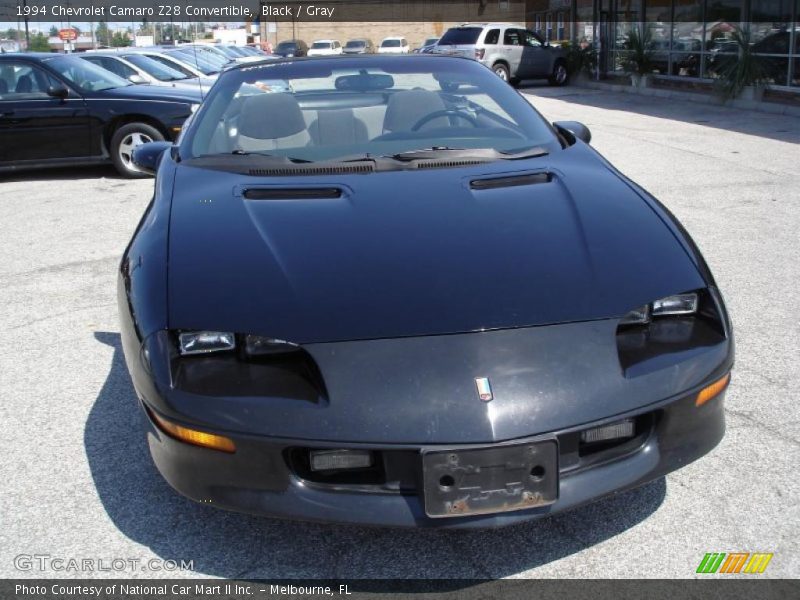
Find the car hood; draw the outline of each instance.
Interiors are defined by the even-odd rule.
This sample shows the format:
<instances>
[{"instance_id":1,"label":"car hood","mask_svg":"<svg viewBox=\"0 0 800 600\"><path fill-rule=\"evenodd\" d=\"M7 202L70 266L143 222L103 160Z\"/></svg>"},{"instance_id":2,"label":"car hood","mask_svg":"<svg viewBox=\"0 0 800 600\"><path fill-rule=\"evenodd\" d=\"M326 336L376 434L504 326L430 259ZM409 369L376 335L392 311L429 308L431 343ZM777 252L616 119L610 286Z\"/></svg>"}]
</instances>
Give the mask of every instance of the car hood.
<instances>
[{"instance_id":1,"label":"car hood","mask_svg":"<svg viewBox=\"0 0 800 600\"><path fill-rule=\"evenodd\" d=\"M615 318L644 303L706 285L693 260L658 213L591 149L580 144L548 156L524 161L503 161L468 167L289 178L260 178L177 165L170 227L168 281L170 329L207 329L259 334L304 343L444 334ZM340 198L307 198L256 200L244 198L247 189L294 190L320 187L340 189ZM550 174L539 183L474 189L471 181L536 173Z\"/></svg>"},{"instance_id":2,"label":"car hood","mask_svg":"<svg viewBox=\"0 0 800 600\"><path fill-rule=\"evenodd\" d=\"M147 100L169 101L185 103L202 103L202 97L198 88L187 86L176 87L148 85L131 85L125 87L110 89L97 94L118 99Z\"/></svg>"}]
</instances>

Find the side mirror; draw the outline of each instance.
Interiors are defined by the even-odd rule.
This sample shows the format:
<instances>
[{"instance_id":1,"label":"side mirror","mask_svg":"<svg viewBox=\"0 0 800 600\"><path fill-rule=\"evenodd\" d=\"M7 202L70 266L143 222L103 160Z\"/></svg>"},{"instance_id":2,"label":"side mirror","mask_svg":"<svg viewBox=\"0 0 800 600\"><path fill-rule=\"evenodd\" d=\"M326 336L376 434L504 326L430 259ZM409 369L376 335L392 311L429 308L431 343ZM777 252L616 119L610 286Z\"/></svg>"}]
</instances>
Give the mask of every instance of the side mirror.
<instances>
[{"instance_id":1,"label":"side mirror","mask_svg":"<svg viewBox=\"0 0 800 600\"><path fill-rule=\"evenodd\" d=\"M147 84L148 82L144 77L138 74L133 74L128 77L129 81L134 84L139 85L143 84Z\"/></svg>"},{"instance_id":2,"label":"side mirror","mask_svg":"<svg viewBox=\"0 0 800 600\"><path fill-rule=\"evenodd\" d=\"M163 141L145 143L135 147L133 151L132 160L133 164L141 171L151 175L155 175L159 160L163 153L173 147L172 143Z\"/></svg>"},{"instance_id":3,"label":"side mirror","mask_svg":"<svg viewBox=\"0 0 800 600\"><path fill-rule=\"evenodd\" d=\"M62 99L62 100L67 98L69 94L68 90L65 86L61 85L53 85L48 87L47 94L51 97Z\"/></svg>"},{"instance_id":4,"label":"side mirror","mask_svg":"<svg viewBox=\"0 0 800 600\"><path fill-rule=\"evenodd\" d=\"M568 138L574 138L582 140L585 144L590 144L592 138L590 130L582 123L575 121L561 121L552 123L554 126L560 133Z\"/></svg>"}]
</instances>

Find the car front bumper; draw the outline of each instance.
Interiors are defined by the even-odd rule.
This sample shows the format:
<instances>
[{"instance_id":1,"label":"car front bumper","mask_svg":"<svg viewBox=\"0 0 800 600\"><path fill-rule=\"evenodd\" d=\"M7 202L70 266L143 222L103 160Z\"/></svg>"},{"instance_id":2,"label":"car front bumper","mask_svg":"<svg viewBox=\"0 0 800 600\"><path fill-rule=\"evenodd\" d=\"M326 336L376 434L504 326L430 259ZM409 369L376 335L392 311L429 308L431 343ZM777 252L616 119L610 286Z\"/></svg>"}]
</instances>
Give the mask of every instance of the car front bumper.
<instances>
[{"instance_id":1,"label":"car front bumper","mask_svg":"<svg viewBox=\"0 0 800 600\"><path fill-rule=\"evenodd\" d=\"M692 391L633 413L579 426L580 430L626 417L647 416L650 423L645 434L625 451L583 464L559 465L558 498L555 503L540 507L484 515L431 518L426 515L421 494L414 490L359 489L355 486L322 484L305 480L294 471L286 457L289 449L297 446L325 448L332 444L246 435L230 435L238 448L233 455L186 444L166 435L149 417L151 406L145 410L149 422L148 443L157 468L172 487L182 494L198 502L236 511L281 518L385 526L465 528L497 527L542 518L653 480L685 465L708 453L724 435L724 391L701 406L695 406L697 390ZM403 451L419 457L417 463L421 472L421 446L374 445L336 443L335 447ZM564 441L579 428L529 438L559 440L561 461L565 456Z\"/></svg>"}]
</instances>

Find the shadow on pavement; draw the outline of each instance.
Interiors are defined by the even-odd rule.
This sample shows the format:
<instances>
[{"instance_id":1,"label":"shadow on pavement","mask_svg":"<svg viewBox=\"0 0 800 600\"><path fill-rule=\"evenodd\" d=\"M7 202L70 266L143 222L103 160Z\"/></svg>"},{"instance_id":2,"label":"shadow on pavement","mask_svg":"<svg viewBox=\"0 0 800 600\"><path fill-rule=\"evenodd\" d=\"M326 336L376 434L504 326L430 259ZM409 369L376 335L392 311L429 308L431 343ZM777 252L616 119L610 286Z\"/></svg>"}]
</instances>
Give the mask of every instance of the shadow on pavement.
<instances>
[{"instance_id":1,"label":"shadow on pavement","mask_svg":"<svg viewBox=\"0 0 800 600\"><path fill-rule=\"evenodd\" d=\"M50 181L74 180L83 179L96 179L103 178L124 180L112 165L101 165L99 166L84 166L49 168L40 168L28 170L13 171L0 173L0 182Z\"/></svg>"},{"instance_id":2,"label":"shadow on pavement","mask_svg":"<svg viewBox=\"0 0 800 600\"><path fill-rule=\"evenodd\" d=\"M609 110L629 112L651 117L679 121L791 143L800 144L800 118L792 116L779 115L751 110L679 100L608 91L567 85L556 88L538 85L529 85L527 81L519 90L524 94L532 98L536 107L535 97L554 98L565 102Z\"/></svg>"},{"instance_id":3,"label":"shadow on pavement","mask_svg":"<svg viewBox=\"0 0 800 600\"><path fill-rule=\"evenodd\" d=\"M196 504L174 492L155 470L147 448L141 413L124 361L119 333L95 332L96 339L114 349L110 372L89 414L84 430L84 443L91 472L100 500L113 523L128 538L151 549L161 560L192 561L192 570L206 575L236 578L494 578L513 575L577 552L613 537L642 521L658 509L665 496L666 485L664 477L642 487L542 521L497 530L463 531L400 530L291 522L231 513Z\"/></svg>"}]
</instances>

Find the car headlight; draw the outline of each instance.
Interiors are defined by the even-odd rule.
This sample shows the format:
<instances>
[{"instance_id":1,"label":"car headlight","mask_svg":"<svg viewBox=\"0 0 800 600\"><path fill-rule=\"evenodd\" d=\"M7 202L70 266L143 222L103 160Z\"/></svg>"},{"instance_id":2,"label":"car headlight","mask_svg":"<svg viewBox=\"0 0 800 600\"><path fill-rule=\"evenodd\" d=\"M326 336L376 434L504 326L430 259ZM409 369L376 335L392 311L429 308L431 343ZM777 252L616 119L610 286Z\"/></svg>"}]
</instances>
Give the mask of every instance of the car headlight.
<instances>
[{"instance_id":1,"label":"car headlight","mask_svg":"<svg viewBox=\"0 0 800 600\"><path fill-rule=\"evenodd\" d=\"M181 355L190 355L203 354L232 350L236 347L235 334L228 332L204 331L194 331L192 332L182 332L178 334L179 350Z\"/></svg>"},{"instance_id":2,"label":"car headlight","mask_svg":"<svg viewBox=\"0 0 800 600\"><path fill-rule=\"evenodd\" d=\"M698 297L697 293L686 293L666 297L636 308L626 314L620 321L620 325L633 325L646 324L650 322L651 318L663 316L689 315L697 313L698 303Z\"/></svg>"}]
</instances>

